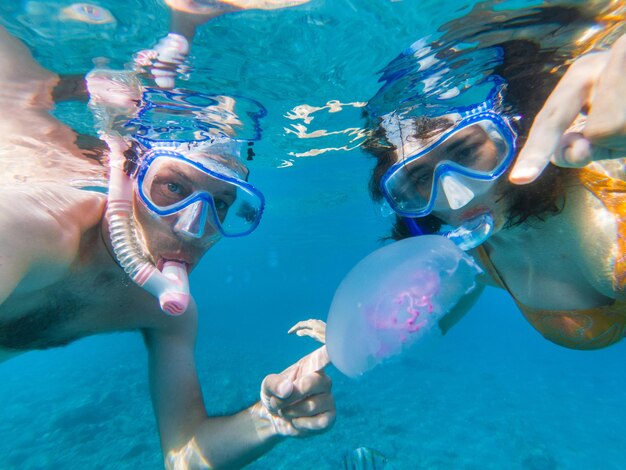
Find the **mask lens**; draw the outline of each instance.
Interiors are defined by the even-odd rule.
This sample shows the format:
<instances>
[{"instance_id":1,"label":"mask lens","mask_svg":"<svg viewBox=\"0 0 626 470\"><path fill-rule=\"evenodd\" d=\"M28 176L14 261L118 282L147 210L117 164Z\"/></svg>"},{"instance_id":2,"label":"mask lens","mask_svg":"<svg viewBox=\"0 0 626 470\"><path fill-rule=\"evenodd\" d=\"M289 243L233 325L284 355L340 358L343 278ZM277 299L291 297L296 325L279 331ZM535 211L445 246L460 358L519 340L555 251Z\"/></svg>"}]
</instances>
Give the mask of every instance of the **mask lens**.
<instances>
[{"instance_id":1,"label":"mask lens","mask_svg":"<svg viewBox=\"0 0 626 470\"><path fill-rule=\"evenodd\" d=\"M384 192L394 207L405 213L419 213L430 207L435 195L438 180L447 172L457 172L467 177L482 180L489 180L497 178L510 159L511 149L503 127L505 124L496 122L487 117L481 120L476 120L468 125L461 125L434 144L395 168L383 181Z\"/></svg>"},{"instance_id":2,"label":"mask lens","mask_svg":"<svg viewBox=\"0 0 626 470\"><path fill-rule=\"evenodd\" d=\"M228 193L214 195L215 210L214 215L216 221L225 235L230 236L242 235L248 233L255 228L258 224L262 215L263 203L257 194L254 193L250 187L242 186L236 186L236 193L234 201Z\"/></svg>"},{"instance_id":3,"label":"mask lens","mask_svg":"<svg viewBox=\"0 0 626 470\"><path fill-rule=\"evenodd\" d=\"M170 215L181 211L191 205L204 200L210 208L206 221L218 227L225 236L234 236L246 234L255 228L259 221L262 212L263 202L257 192L245 182L197 166L193 163L184 159L170 156L158 156L150 162L148 167L140 177L139 194L158 215Z\"/></svg>"}]
</instances>

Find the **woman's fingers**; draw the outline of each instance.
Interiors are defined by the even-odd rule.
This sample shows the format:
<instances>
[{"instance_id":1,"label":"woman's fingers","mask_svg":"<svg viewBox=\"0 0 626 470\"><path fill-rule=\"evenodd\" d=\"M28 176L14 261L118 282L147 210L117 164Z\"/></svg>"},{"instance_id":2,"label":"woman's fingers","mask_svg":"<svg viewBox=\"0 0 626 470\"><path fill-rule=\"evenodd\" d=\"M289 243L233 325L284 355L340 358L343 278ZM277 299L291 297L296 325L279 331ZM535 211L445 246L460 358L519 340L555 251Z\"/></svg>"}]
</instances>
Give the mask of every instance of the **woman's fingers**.
<instances>
[{"instance_id":1,"label":"woman's fingers","mask_svg":"<svg viewBox=\"0 0 626 470\"><path fill-rule=\"evenodd\" d=\"M525 145L520 152L509 178L511 182L518 184L526 184L535 180L545 168L551 160L563 158L562 145L562 138L567 130L572 126L581 111L589 102L593 87L607 60L606 53L594 53L582 57L573 64L559 82L534 120Z\"/></svg>"},{"instance_id":2,"label":"woman's fingers","mask_svg":"<svg viewBox=\"0 0 626 470\"><path fill-rule=\"evenodd\" d=\"M626 150L625 136L626 132L626 34L614 43L609 53L607 62L598 79L592 98L592 102L586 124L583 132L584 136L596 146L603 147L613 150Z\"/></svg>"}]
</instances>

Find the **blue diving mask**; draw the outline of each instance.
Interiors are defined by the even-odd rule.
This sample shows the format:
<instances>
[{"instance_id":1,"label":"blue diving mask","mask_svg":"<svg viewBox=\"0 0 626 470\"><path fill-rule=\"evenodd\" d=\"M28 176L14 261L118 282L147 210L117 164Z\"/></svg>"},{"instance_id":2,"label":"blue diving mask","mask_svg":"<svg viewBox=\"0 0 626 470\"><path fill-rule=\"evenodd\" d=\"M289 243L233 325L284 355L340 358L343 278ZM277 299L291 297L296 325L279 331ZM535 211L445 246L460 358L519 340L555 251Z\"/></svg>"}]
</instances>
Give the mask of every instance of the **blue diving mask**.
<instances>
[{"instance_id":1,"label":"blue diving mask","mask_svg":"<svg viewBox=\"0 0 626 470\"><path fill-rule=\"evenodd\" d=\"M475 196L487 193L499 177L507 171L515 157L517 136L508 118L500 115L495 109L500 100L501 86L494 86L489 98L479 106L452 109L444 118L452 121L452 125L433 141L419 142L410 120L396 120L396 129L387 129L391 134L393 143L403 153L410 153L409 157L391 166L381 179L381 190L386 200L395 213L403 217L413 235L422 235L422 231L415 219L429 215L432 211L459 210L469 204ZM453 241L464 250L472 249L484 242L491 234L494 223L490 213L481 213L466 221L461 226L442 234ZM400 137L406 132L416 141Z\"/></svg>"},{"instance_id":2,"label":"blue diving mask","mask_svg":"<svg viewBox=\"0 0 626 470\"><path fill-rule=\"evenodd\" d=\"M442 134L437 140L415 154L395 164L386 172L381 181L381 188L385 198L395 212L404 217L418 218L428 215L434 210L459 209L465 206L477 195L485 193L491 186L488 182L494 182L507 170L514 158L516 134L507 120L491 110L487 110L461 118L456 125Z\"/></svg>"},{"instance_id":3,"label":"blue diving mask","mask_svg":"<svg viewBox=\"0 0 626 470\"><path fill-rule=\"evenodd\" d=\"M244 236L252 232L259 224L264 208L265 203L263 194L240 176L236 171L216 160L206 156L198 158L185 156L175 151L157 148L148 151L142 160L137 173L137 192L144 204L155 214L162 217L174 215L178 216L175 227L176 231L195 238L206 236L205 231L207 223L213 228L212 232L228 237Z\"/></svg>"}]
</instances>

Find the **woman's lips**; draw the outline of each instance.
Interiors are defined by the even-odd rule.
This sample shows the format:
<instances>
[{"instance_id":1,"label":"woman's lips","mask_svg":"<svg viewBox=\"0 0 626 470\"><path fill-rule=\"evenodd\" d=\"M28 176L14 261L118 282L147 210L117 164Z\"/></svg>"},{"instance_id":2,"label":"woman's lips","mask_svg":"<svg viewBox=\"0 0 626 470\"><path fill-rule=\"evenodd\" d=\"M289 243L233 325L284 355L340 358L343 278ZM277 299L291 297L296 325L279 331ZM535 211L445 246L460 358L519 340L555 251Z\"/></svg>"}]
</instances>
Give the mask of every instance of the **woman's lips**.
<instances>
[{"instance_id":1,"label":"woman's lips","mask_svg":"<svg viewBox=\"0 0 626 470\"><path fill-rule=\"evenodd\" d=\"M483 214L487 213L491 214L491 210L486 206L478 206L473 208L462 213L459 218L460 222L465 222Z\"/></svg>"}]
</instances>

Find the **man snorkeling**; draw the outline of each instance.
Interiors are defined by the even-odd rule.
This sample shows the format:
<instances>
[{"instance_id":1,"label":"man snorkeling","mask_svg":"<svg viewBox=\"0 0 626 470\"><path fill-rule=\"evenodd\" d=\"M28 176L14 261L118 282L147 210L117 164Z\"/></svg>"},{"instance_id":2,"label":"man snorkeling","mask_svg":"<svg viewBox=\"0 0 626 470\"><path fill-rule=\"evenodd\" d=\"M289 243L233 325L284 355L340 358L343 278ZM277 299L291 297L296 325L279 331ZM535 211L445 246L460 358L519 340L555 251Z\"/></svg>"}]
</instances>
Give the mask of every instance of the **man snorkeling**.
<instances>
[{"instance_id":1,"label":"man snorkeling","mask_svg":"<svg viewBox=\"0 0 626 470\"><path fill-rule=\"evenodd\" d=\"M626 267L624 263L624 209L626 189L623 174L626 105L625 98L626 39L619 15L563 6L538 7L530 13L495 11L478 5L479 18L461 18L457 29L452 23L437 43L418 42L394 61L385 77L387 81L369 105L370 117L377 125L365 148L378 159L369 187L375 199L385 201L397 216L392 236L397 239L428 233L440 233L452 239L475 256L483 268L482 284L502 287L509 292L530 324L552 342L572 349L597 349L620 341L626 330ZM443 334L469 310L482 290L477 289L439 322ZM567 69L568 60L576 57L574 48L601 43L605 38L613 47L581 56ZM395 108L385 97L402 94L408 98ZM533 41L532 32L550 44ZM492 12L493 23L484 20Z\"/></svg>"},{"instance_id":2,"label":"man snorkeling","mask_svg":"<svg viewBox=\"0 0 626 470\"><path fill-rule=\"evenodd\" d=\"M232 416L209 417L204 406L194 359L198 312L188 292L187 275L219 238L249 234L258 224L264 207L263 195L247 181L248 170L238 157L238 144L226 135L208 137L198 144L154 142L112 134L106 138L111 169L110 175L94 157L96 150L70 128L49 114L60 78L37 64L24 45L0 28L0 81L7 92L0 97L2 108L17 111L0 119L2 166L0 252L0 362L30 350L62 346L88 335L117 331L141 330L148 353L151 395L157 420L166 468L239 468L262 455L287 436L307 436L327 430L334 422L335 413L329 378L322 372L299 375L297 366L265 378L261 387L261 401ZM109 176L109 198L101 193L78 189L69 182Z\"/></svg>"}]
</instances>

